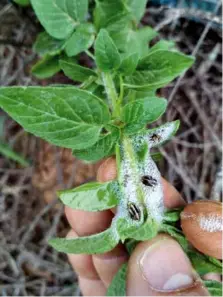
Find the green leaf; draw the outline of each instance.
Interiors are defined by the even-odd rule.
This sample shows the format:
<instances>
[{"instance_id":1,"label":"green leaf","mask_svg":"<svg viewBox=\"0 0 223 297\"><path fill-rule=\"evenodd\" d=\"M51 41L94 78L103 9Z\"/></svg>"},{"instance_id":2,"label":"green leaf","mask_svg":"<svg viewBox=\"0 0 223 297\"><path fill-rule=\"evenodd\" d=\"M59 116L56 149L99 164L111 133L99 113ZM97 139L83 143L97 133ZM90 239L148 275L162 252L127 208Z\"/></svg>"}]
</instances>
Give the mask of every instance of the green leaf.
<instances>
[{"instance_id":1,"label":"green leaf","mask_svg":"<svg viewBox=\"0 0 223 297\"><path fill-rule=\"evenodd\" d=\"M112 36L112 34L116 34L118 30L120 33L120 28L123 28L121 29L128 27L129 29L129 23L131 20L131 15L127 12L123 11L125 12L120 12L116 14L111 16L111 17L107 19L103 27L105 29L109 32L109 35Z\"/></svg>"},{"instance_id":2,"label":"green leaf","mask_svg":"<svg viewBox=\"0 0 223 297\"><path fill-rule=\"evenodd\" d=\"M89 161L97 161L114 154L115 150L115 146L118 141L120 137L120 133L119 129L113 126L108 128L112 131L107 132L107 134L103 135L101 135L97 142L91 147L86 150L74 150L73 153L76 157L82 160Z\"/></svg>"},{"instance_id":3,"label":"green leaf","mask_svg":"<svg viewBox=\"0 0 223 297\"><path fill-rule=\"evenodd\" d=\"M157 235L158 231L158 227L156 223L152 221L153 220L148 218L146 222L141 226L139 228L135 233L131 235L135 240L142 241L148 240L153 238Z\"/></svg>"},{"instance_id":4,"label":"green leaf","mask_svg":"<svg viewBox=\"0 0 223 297\"><path fill-rule=\"evenodd\" d=\"M179 127L181 121L177 120L176 121L170 122L158 127L158 128L151 129L146 131L147 136L148 135L150 146L150 148L156 147L160 146L168 141L171 137L175 135Z\"/></svg>"},{"instance_id":5,"label":"green leaf","mask_svg":"<svg viewBox=\"0 0 223 297\"><path fill-rule=\"evenodd\" d=\"M107 290L106 295L107 296L126 296L126 286L127 268L127 263L126 263L124 264L123 264L114 277L110 285Z\"/></svg>"},{"instance_id":6,"label":"green leaf","mask_svg":"<svg viewBox=\"0 0 223 297\"><path fill-rule=\"evenodd\" d=\"M88 9L88 0L62 0L64 1L58 0L31 0L31 3L36 14L39 20L48 33L55 38L60 39L64 39L68 37L79 24L79 23L84 21L86 17Z\"/></svg>"},{"instance_id":7,"label":"green leaf","mask_svg":"<svg viewBox=\"0 0 223 297\"><path fill-rule=\"evenodd\" d=\"M120 217L115 221L116 225L116 229L122 242L123 242L127 239L135 239L134 237L140 226L141 225L143 224L143 221L138 221L140 222L135 221L133 222L127 217Z\"/></svg>"},{"instance_id":8,"label":"green leaf","mask_svg":"<svg viewBox=\"0 0 223 297\"><path fill-rule=\"evenodd\" d=\"M26 6L30 5L30 0L13 0L14 2L21 6Z\"/></svg>"},{"instance_id":9,"label":"green leaf","mask_svg":"<svg viewBox=\"0 0 223 297\"><path fill-rule=\"evenodd\" d=\"M186 253L188 253L189 248L189 244L185 237L181 231L175 227L164 222L161 226L160 231L160 232L164 232L167 233L175 239L176 239Z\"/></svg>"},{"instance_id":10,"label":"green leaf","mask_svg":"<svg viewBox=\"0 0 223 297\"><path fill-rule=\"evenodd\" d=\"M156 96L156 92L155 90L143 91L137 90L139 91L134 90L130 90L131 93L131 91L135 93L135 99L141 99L147 97L147 98L150 97L154 97Z\"/></svg>"},{"instance_id":11,"label":"green leaf","mask_svg":"<svg viewBox=\"0 0 223 297\"><path fill-rule=\"evenodd\" d=\"M134 53L129 55L123 58L120 66L119 69L120 72L125 75L131 75L135 70L137 66L139 60L139 56L138 53Z\"/></svg>"},{"instance_id":12,"label":"green leaf","mask_svg":"<svg viewBox=\"0 0 223 297\"><path fill-rule=\"evenodd\" d=\"M105 231L94 235L84 237L74 238L64 239L66 238L56 238L49 240L49 244L58 251L70 254L99 254L107 252L111 250L118 244L119 240L117 236L114 232L112 228L110 228Z\"/></svg>"},{"instance_id":13,"label":"green leaf","mask_svg":"<svg viewBox=\"0 0 223 297\"><path fill-rule=\"evenodd\" d=\"M164 74L164 78L166 76L176 76L182 73L186 70L192 65L194 61L194 57L193 56L189 56L176 51L160 50L158 50L151 53L150 53L145 57L139 61L138 69L143 70L151 69L151 70L155 71L159 71Z\"/></svg>"},{"instance_id":14,"label":"green leaf","mask_svg":"<svg viewBox=\"0 0 223 297\"><path fill-rule=\"evenodd\" d=\"M144 58L140 60L138 65L137 70L133 75L125 78L125 85L130 88L139 89L146 89L144 90L152 89L156 89L162 87L166 85L189 68L194 62L194 57L185 55L181 53L174 51L162 50L158 50L151 53Z\"/></svg>"},{"instance_id":15,"label":"green leaf","mask_svg":"<svg viewBox=\"0 0 223 297\"><path fill-rule=\"evenodd\" d=\"M96 0L96 6L94 12L94 22L98 30L101 28L105 28L109 20L110 24L112 22L110 20L114 17L123 13L124 13L128 12L125 4L123 0Z\"/></svg>"},{"instance_id":16,"label":"green leaf","mask_svg":"<svg viewBox=\"0 0 223 297\"><path fill-rule=\"evenodd\" d=\"M13 150L8 144L0 142L0 154L6 157L7 158L17 162L18 163L23 166L26 167L30 165L28 161L21 156L15 152Z\"/></svg>"},{"instance_id":17,"label":"green leaf","mask_svg":"<svg viewBox=\"0 0 223 297\"><path fill-rule=\"evenodd\" d=\"M148 0L127 0L127 4L129 5L133 18L137 25L138 22L139 24L139 22L143 16L145 12L146 5Z\"/></svg>"},{"instance_id":18,"label":"green leaf","mask_svg":"<svg viewBox=\"0 0 223 297\"><path fill-rule=\"evenodd\" d=\"M103 127L110 119L110 114L107 106L100 99L86 91L73 87L64 88L62 87L6 87L0 89L0 106L14 119L28 131L56 145L69 148L78 149L86 148L91 146L98 140L100 132Z\"/></svg>"},{"instance_id":19,"label":"green leaf","mask_svg":"<svg viewBox=\"0 0 223 297\"><path fill-rule=\"evenodd\" d=\"M123 39L123 42L122 47L124 51L125 52L130 54L133 53L138 53L139 57L141 58L148 54L149 48L149 43L153 38L157 36L157 32L155 31L150 27L146 27L142 28L137 30L138 31L131 30L129 29L125 39Z\"/></svg>"},{"instance_id":20,"label":"green leaf","mask_svg":"<svg viewBox=\"0 0 223 297\"><path fill-rule=\"evenodd\" d=\"M71 208L76 209L87 211L100 211L108 209L117 206L119 201L117 192L119 188L118 187L118 183L116 182L98 183L100 182L91 182L93 183L88 183L80 186L71 190L58 191L58 195L63 203Z\"/></svg>"},{"instance_id":21,"label":"green leaf","mask_svg":"<svg viewBox=\"0 0 223 297\"><path fill-rule=\"evenodd\" d=\"M162 40L158 41L155 45L150 48L149 53L150 55L153 51L154 52L158 50L170 50L174 49L175 43L176 42L165 40Z\"/></svg>"},{"instance_id":22,"label":"green leaf","mask_svg":"<svg viewBox=\"0 0 223 297\"><path fill-rule=\"evenodd\" d=\"M46 55L41 59L34 65L32 67L31 71L33 75L40 79L43 79L51 77L60 71L59 58L59 56L50 56Z\"/></svg>"},{"instance_id":23,"label":"green leaf","mask_svg":"<svg viewBox=\"0 0 223 297\"><path fill-rule=\"evenodd\" d=\"M205 280L203 281L205 285L205 286L208 290L208 292L209 292L211 296L222 296L222 283L214 280Z\"/></svg>"},{"instance_id":24,"label":"green leaf","mask_svg":"<svg viewBox=\"0 0 223 297\"><path fill-rule=\"evenodd\" d=\"M217 273L222 274L222 263L216 259L200 253L198 251L194 250L191 250L187 252L188 257L189 257L192 264L195 270L202 276L208 273Z\"/></svg>"},{"instance_id":25,"label":"green leaf","mask_svg":"<svg viewBox=\"0 0 223 297\"><path fill-rule=\"evenodd\" d=\"M150 97L152 98L145 98L136 100L125 105L122 111L121 118L124 123L129 124L128 126L127 124L127 131L129 126L133 132L132 128L136 125L136 130L138 130L144 127L146 123L151 123L155 121L164 113L166 109L167 103L166 99L162 98L154 97Z\"/></svg>"},{"instance_id":26,"label":"green leaf","mask_svg":"<svg viewBox=\"0 0 223 297\"><path fill-rule=\"evenodd\" d=\"M131 221L125 218L118 218L116 224L117 231L121 240L123 241L126 239L134 239L138 241L143 241L148 240L152 238L157 235L158 229L157 224L150 219L147 220L147 221L140 225L140 223L135 224L130 222Z\"/></svg>"},{"instance_id":27,"label":"green leaf","mask_svg":"<svg viewBox=\"0 0 223 297\"><path fill-rule=\"evenodd\" d=\"M66 76L75 81L82 82L86 81L90 76L94 76L97 77L97 74L92 70L88 68L84 67L81 66L72 61L68 61L61 59L59 62L61 68L64 72Z\"/></svg>"},{"instance_id":28,"label":"green leaf","mask_svg":"<svg viewBox=\"0 0 223 297\"><path fill-rule=\"evenodd\" d=\"M42 32L40 33L39 33L35 42L33 46L33 50L39 55L43 57L44 56L47 54L50 55L54 56L55 55L60 54L64 46L65 41L63 40L59 40L52 37L46 32Z\"/></svg>"},{"instance_id":29,"label":"green leaf","mask_svg":"<svg viewBox=\"0 0 223 297\"><path fill-rule=\"evenodd\" d=\"M131 255L134 250L139 242L140 241L138 241L134 239L127 239L125 242L125 247L128 252L129 255Z\"/></svg>"},{"instance_id":30,"label":"green leaf","mask_svg":"<svg viewBox=\"0 0 223 297\"><path fill-rule=\"evenodd\" d=\"M163 222L164 220L164 222L173 223L177 222L180 218L180 214L182 210L182 208L178 208L174 209L170 209L166 211L165 210L164 216Z\"/></svg>"},{"instance_id":31,"label":"green leaf","mask_svg":"<svg viewBox=\"0 0 223 297\"><path fill-rule=\"evenodd\" d=\"M67 41L65 45L65 51L66 53L69 57L77 55L82 52L86 50L91 47L94 41L95 35L95 30L92 24L88 23L89 24L82 24L78 26L76 30L70 37Z\"/></svg>"},{"instance_id":32,"label":"green leaf","mask_svg":"<svg viewBox=\"0 0 223 297\"><path fill-rule=\"evenodd\" d=\"M116 69L120 66L121 60L120 56L116 47L113 41L106 30L102 29L99 33L95 43L95 53L97 66L103 71L106 72Z\"/></svg>"},{"instance_id":33,"label":"green leaf","mask_svg":"<svg viewBox=\"0 0 223 297\"><path fill-rule=\"evenodd\" d=\"M123 48L125 48L126 44L127 38L126 38L130 29L131 19L131 14L128 12L122 12L115 14L115 15L108 19L104 26L104 27L108 32L110 36L114 42L118 50L123 51L124 51ZM119 29L122 28L121 30Z\"/></svg>"}]
</instances>

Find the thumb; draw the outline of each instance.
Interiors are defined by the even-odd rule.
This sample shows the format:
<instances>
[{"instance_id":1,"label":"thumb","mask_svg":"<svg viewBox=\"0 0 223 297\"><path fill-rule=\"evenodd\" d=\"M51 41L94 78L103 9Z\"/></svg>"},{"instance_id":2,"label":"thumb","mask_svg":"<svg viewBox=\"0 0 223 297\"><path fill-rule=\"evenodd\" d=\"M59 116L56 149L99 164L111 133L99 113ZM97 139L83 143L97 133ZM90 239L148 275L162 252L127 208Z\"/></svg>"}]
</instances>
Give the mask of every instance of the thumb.
<instances>
[{"instance_id":1,"label":"thumb","mask_svg":"<svg viewBox=\"0 0 223 297\"><path fill-rule=\"evenodd\" d=\"M127 296L169 296L167 295L176 296L180 295L185 296L209 296L207 290L203 287L198 275L195 272L189 260L177 242L167 235L160 234L155 238L153 240L139 243L130 258L128 266L127 281Z\"/></svg>"}]
</instances>

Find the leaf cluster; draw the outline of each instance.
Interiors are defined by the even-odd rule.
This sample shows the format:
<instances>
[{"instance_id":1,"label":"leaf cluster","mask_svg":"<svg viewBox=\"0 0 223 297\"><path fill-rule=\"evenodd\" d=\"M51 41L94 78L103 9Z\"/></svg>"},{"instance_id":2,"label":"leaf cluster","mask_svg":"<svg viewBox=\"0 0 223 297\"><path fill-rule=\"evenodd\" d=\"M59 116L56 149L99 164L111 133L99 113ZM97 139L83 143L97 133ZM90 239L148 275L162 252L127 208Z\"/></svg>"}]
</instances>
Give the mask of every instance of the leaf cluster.
<instances>
[{"instance_id":1,"label":"leaf cluster","mask_svg":"<svg viewBox=\"0 0 223 297\"><path fill-rule=\"evenodd\" d=\"M33 66L32 73L40 79L46 78L52 76L63 68L60 62L61 59L75 63L81 53L85 52L92 57L92 53L88 51L91 49L97 35L101 29L105 29L112 39L115 45L122 55L122 59L117 58L116 63L122 62L122 65L115 64L120 66L120 70L126 74L130 74L135 70L138 60L148 54L148 44L158 34L150 27L139 28L139 24L140 20L144 13L147 1L145 0L95 0L89 8L89 0L66 0L62 1L58 0L30 0L33 8L40 22L45 30L39 34L33 47L34 51L42 58ZM173 42L161 40L149 52L155 51L160 49L167 50L174 47ZM133 86L139 81L139 76L143 74L144 69L139 70L134 77L127 77L125 82ZM23 2L28 3L27 0L15 0ZM144 89L142 80L140 88ZM143 81L146 82L147 78Z\"/></svg>"},{"instance_id":2,"label":"leaf cluster","mask_svg":"<svg viewBox=\"0 0 223 297\"><path fill-rule=\"evenodd\" d=\"M139 21L144 12L146 1L126 0L96 0L93 14L93 23L87 23L88 9L88 0L61 1L53 0L31 0L32 5L41 23L47 31L40 34L33 48L43 57L32 70L42 77L60 69L72 80L81 83L80 88L69 86L64 87L54 86L44 88L38 87L24 88L26 87L2 88L0 94L0 102L2 107L19 123L28 131L59 146L71 148L76 156L86 161L96 161L115 153L115 144L120 140L122 130L129 135L143 131L147 124L154 122L164 113L167 105L166 99L156 97L155 93L157 89L167 84L191 66L195 58L183 54L172 48L173 44L162 40L150 48L148 44L157 34L152 28L148 27L139 28ZM87 49L94 43L94 58L95 67L91 69L78 65L74 59L61 54L63 49L68 56L74 56ZM82 42L85 35L87 43Z\"/></svg>"}]
</instances>

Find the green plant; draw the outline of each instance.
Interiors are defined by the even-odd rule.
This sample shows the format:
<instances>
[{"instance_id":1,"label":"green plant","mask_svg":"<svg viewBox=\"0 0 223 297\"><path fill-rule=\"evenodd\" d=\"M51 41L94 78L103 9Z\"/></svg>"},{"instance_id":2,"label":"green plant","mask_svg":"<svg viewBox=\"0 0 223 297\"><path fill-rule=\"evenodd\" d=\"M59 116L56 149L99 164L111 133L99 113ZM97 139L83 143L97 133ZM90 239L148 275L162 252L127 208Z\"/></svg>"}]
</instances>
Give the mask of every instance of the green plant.
<instances>
[{"instance_id":1,"label":"green plant","mask_svg":"<svg viewBox=\"0 0 223 297\"><path fill-rule=\"evenodd\" d=\"M104 1L98 0L92 1L88 13L89 0L68 0L62 1L46 0L30 0L33 8L40 22L45 30L39 34L33 47L34 51L40 56L40 60L32 67L32 73L37 77L41 79L50 77L62 69L60 59L76 62L80 54L84 52L91 57L91 53L89 50L93 44L95 37L101 28L105 28L110 34L118 49L125 53L147 53L147 48L148 42L157 35L155 31L148 27L137 30L137 26L144 12L147 0L131 1L133 0ZM21 4L28 0L15 0ZM121 32L118 28L122 28Z\"/></svg>"},{"instance_id":2,"label":"green plant","mask_svg":"<svg viewBox=\"0 0 223 297\"><path fill-rule=\"evenodd\" d=\"M194 58L178 52L172 42L161 41L148 48L148 43L156 36L156 32L149 27L139 28L139 21L144 12L146 1L132 0L96 0L96 6L94 10L94 25L96 38L93 45L94 53L89 54L95 64L93 69L86 68L77 64L74 60L61 59L59 63L65 74L70 78L81 83L79 88L72 86L28 87L10 87L0 89L0 106L28 131L56 145L72 149L75 156L88 162L95 161L116 154L118 173L117 181L102 183L89 183L74 189L59 192L59 196L63 203L73 208L88 211L100 211L117 206L117 212L109 229L96 235L72 239L51 239L49 244L59 251L67 253L81 253L90 254L101 253L111 250L121 241L125 243L130 254L137 242L152 238L159 232L167 232L176 239L191 259L195 269L199 272L202 264L202 274L215 271L221 273L221 263L217 260L201 254L191 247L180 230L176 226L181 210L164 210L161 177L150 150L163 144L175 134L179 126L179 121L170 122L159 127L147 129L147 125L153 123L166 111L167 100L156 96L157 89L166 85L189 68L194 63ZM31 0L33 7L48 32L55 38L64 38L64 32L70 39L77 30L77 26L76 11L77 7L81 8L82 14L77 15L86 16L86 1L73 0L71 5L62 7L59 1L55 1L57 12L52 7L52 0L37 1ZM108 291L109 295L125 295L125 264L114 279ZM59 9L66 10L64 21L57 23L55 16ZM211 291L220 292L219 287L213 282L207 284ZM53 19L48 21L49 12ZM56 45L53 52L58 54ZM91 203L87 202L90 195ZM81 6L72 6L79 3Z\"/></svg>"}]
</instances>

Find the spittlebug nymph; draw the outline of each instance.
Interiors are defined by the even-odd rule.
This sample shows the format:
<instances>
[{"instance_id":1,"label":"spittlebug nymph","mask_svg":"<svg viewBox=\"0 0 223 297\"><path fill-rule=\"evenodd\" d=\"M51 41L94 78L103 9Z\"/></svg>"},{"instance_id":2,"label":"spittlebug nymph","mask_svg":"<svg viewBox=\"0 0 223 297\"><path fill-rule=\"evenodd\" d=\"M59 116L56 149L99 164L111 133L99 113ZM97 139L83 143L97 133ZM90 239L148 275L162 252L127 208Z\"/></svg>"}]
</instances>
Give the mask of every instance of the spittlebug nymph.
<instances>
[{"instance_id":1,"label":"spittlebug nymph","mask_svg":"<svg viewBox=\"0 0 223 297\"><path fill-rule=\"evenodd\" d=\"M153 133L155 134L153 134L150 136L150 140L154 141L152 142L157 142L161 140L161 136L157 134Z\"/></svg>"},{"instance_id":2,"label":"spittlebug nymph","mask_svg":"<svg viewBox=\"0 0 223 297\"><path fill-rule=\"evenodd\" d=\"M140 221L141 217L141 212L137 205L131 202L129 202L127 206L128 208L128 212L130 216L131 219L133 220Z\"/></svg>"},{"instance_id":3,"label":"spittlebug nymph","mask_svg":"<svg viewBox=\"0 0 223 297\"><path fill-rule=\"evenodd\" d=\"M141 177L143 178L141 179L143 184L147 186L151 186L149 187L156 186L158 184L157 180L151 176L146 175Z\"/></svg>"}]
</instances>

